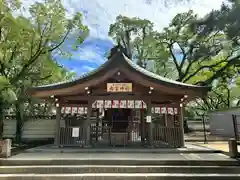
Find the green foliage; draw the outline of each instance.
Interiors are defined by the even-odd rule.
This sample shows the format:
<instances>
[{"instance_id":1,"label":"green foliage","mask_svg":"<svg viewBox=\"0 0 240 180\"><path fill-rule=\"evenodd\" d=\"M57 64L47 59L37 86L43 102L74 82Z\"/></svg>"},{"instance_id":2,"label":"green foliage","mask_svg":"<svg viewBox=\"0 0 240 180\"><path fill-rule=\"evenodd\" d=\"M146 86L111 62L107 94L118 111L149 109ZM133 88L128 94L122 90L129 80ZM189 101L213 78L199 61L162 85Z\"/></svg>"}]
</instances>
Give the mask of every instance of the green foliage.
<instances>
[{"instance_id":1,"label":"green foliage","mask_svg":"<svg viewBox=\"0 0 240 180\"><path fill-rule=\"evenodd\" d=\"M153 28L153 23L148 20L144 19L136 18L129 18L121 15L116 18L116 22L115 23L110 25L109 31L109 35L111 36L126 49L128 53L127 55L132 59L132 58L137 59L137 64L143 67L145 67L146 63L146 61L150 59L151 58L153 53L155 53L154 48L156 45L156 41L154 40L153 33L154 33Z\"/></svg>"},{"instance_id":2,"label":"green foliage","mask_svg":"<svg viewBox=\"0 0 240 180\"><path fill-rule=\"evenodd\" d=\"M11 87L15 92L20 87L24 89L35 84L39 85L47 81L52 82L62 80L67 73L64 69L58 66L52 58L52 53L63 53L62 44L70 37L75 37L76 41L73 45L75 49L80 44L81 44L88 33L87 27L82 24L82 18L80 13L76 13L72 18L67 18L65 10L60 1L52 0L48 0L43 3L34 3L29 9L30 17L28 18L21 16L13 16L13 12L21 8L19 1L9 0L1 1L0 6L1 13L0 18L0 78L1 88Z\"/></svg>"},{"instance_id":3,"label":"green foliage","mask_svg":"<svg viewBox=\"0 0 240 180\"><path fill-rule=\"evenodd\" d=\"M229 6L223 5L221 11L213 11L203 20L198 18L196 14L191 10L187 12L177 14L172 20L170 24L161 31L153 31L153 25L150 21L137 18L131 18L119 16L114 24L110 25L109 33L112 37L121 43L130 53L132 57L137 59L137 63L142 66L148 60L153 60L154 64L154 72L161 75L183 82L192 84L213 86L212 90L207 98L197 101L194 105L194 109L197 105L201 110L205 112L216 109L233 106L240 103L238 89L239 89L238 80L235 87L229 82L233 82L239 73L239 36L238 32L240 22L237 13L240 8L239 2L234 1L233 6ZM143 33L144 27L149 30ZM237 100L237 104L232 102Z\"/></svg>"},{"instance_id":4,"label":"green foliage","mask_svg":"<svg viewBox=\"0 0 240 180\"><path fill-rule=\"evenodd\" d=\"M53 58L52 54L68 55L69 53L62 46L66 40L71 39L73 50L81 44L88 34L88 28L82 24L82 17L80 13L77 13L70 18L67 17L66 12L61 2L57 0L47 0L42 3L38 2L35 3L29 7L29 17L27 18L21 15L16 15L15 11L19 12L22 7L20 1L16 0L4 0L0 2L0 85L0 112L2 112L2 108L6 107L6 103L12 104L14 108L16 108L20 124L18 123L17 128L21 128L22 118L23 117L22 104L28 102L29 106L32 106L32 100L26 93L28 88L33 86L52 83L66 80L70 78L73 78L74 74L70 73L65 69L59 66ZM1 116L0 121L2 121Z\"/></svg>"}]
</instances>

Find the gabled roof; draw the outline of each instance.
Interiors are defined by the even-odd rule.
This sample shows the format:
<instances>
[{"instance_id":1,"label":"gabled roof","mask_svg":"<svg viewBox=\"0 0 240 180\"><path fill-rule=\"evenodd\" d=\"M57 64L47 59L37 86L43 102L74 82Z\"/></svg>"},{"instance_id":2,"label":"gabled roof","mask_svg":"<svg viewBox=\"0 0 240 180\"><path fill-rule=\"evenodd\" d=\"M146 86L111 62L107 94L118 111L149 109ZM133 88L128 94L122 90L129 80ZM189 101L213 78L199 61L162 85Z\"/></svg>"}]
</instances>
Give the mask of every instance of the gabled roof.
<instances>
[{"instance_id":1,"label":"gabled roof","mask_svg":"<svg viewBox=\"0 0 240 180\"><path fill-rule=\"evenodd\" d=\"M95 79L94 83L97 83L97 81L102 82L108 78L121 69L122 70L129 74L130 78L133 74L134 76L139 78L133 80L137 80L141 83L148 83L152 85L159 85L171 88L178 88L174 90L180 90L180 89L188 91L194 91L198 94L205 94L212 88L207 86L200 86L188 84L172 80L153 73L146 70L146 69L142 68L136 64L126 56L126 52L124 48L118 45L113 48L112 49L108 60L98 68L86 74L81 76L77 79L71 81L63 82L47 85L42 86L34 87L29 90L30 94L37 94L42 91L51 91L52 94L55 90L57 95L62 93L57 93L57 91L66 88L68 88L83 84L83 85L87 86L91 86L93 81L90 80ZM111 71L111 73L105 74Z\"/></svg>"}]
</instances>

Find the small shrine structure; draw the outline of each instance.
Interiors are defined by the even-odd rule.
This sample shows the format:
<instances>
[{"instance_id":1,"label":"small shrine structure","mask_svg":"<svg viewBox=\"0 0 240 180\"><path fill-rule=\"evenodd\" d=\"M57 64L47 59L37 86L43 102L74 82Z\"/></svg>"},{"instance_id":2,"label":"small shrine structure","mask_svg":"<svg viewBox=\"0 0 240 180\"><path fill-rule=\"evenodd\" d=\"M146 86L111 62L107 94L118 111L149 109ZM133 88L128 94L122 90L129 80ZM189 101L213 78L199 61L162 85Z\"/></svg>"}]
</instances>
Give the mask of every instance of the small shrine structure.
<instances>
[{"instance_id":1,"label":"small shrine structure","mask_svg":"<svg viewBox=\"0 0 240 180\"><path fill-rule=\"evenodd\" d=\"M125 49L118 45L113 48L107 61L101 66L95 70L73 81L31 88L29 92L32 96L40 98L50 102L54 102L56 106L56 130L55 143L58 146L99 147L117 146L126 147L153 147L157 148L166 147L184 147L184 120L183 108L186 102L193 99L204 97L211 87L191 85L171 80L148 71L140 67L127 57Z\"/></svg>"}]
</instances>

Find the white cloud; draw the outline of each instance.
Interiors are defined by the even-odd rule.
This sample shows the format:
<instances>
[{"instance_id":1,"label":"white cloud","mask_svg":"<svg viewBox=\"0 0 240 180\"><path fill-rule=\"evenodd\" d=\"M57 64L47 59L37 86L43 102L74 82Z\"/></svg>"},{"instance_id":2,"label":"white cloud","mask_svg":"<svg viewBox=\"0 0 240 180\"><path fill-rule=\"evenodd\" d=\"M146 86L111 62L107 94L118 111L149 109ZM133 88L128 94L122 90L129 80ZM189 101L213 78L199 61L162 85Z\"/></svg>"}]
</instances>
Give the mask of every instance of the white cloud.
<instances>
[{"instance_id":1,"label":"white cloud","mask_svg":"<svg viewBox=\"0 0 240 180\"><path fill-rule=\"evenodd\" d=\"M94 67L84 65L84 66L73 68L71 70L72 72L76 72L78 76L79 75L82 75L87 73L95 69Z\"/></svg>"},{"instance_id":2,"label":"white cloud","mask_svg":"<svg viewBox=\"0 0 240 180\"><path fill-rule=\"evenodd\" d=\"M190 9L202 16L213 9L218 9L221 5L224 0L191 0L190 2L171 4L167 7L165 5L165 0L102 0L62 0L63 3L69 15L73 14L76 12L82 12L84 16L84 23L88 25L91 32L91 36L102 38L107 38L108 29L110 24L114 22L116 17L120 14L125 16L145 18L151 20L155 25L156 29L161 29L166 26L167 26L171 19L178 13L187 11ZM22 0L23 4L27 8L32 4L37 1L43 1L41 0Z\"/></svg>"},{"instance_id":3,"label":"white cloud","mask_svg":"<svg viewBox=\"0 0 240 180\"><path fill-rule=\"evenodd\" d=\"M78 54L79 58L83 60L89 60L90 62L95 60L97 58L101 59L102 58L100 54L93 48L88 47L90 48L85 48L81 50Z\"/></svg>"},{"instance_id":4,"label":"white cloud","mask_svg":"<svg viewBox=\"0 0 240 180\"><path fill-rule=\"evenodd\" d=\"M164 0L62 0L64 5L67 10L68 16L70 16L76 12L81 12L84 17L84 23L89 26L90 32L90 38L96 39L109 40L108 33L109 25L114 22L117 16L121 14L122 15L132 17L136 17L148 19L154 23L156 29L160 30L168 25L172 18L178 13L185 12L191 9L200 16L203 16L209 12L213 9L217 9L222 5L223 0L191 0L190 3L182 3L172 4L165 8ZM74 53L73 60L84 62L96 62L101 65L104 60L103 55L106 48L104 49L99 48L99 46L104 46L102 42L97 46L92 44L81 47L77 53ZM81 74L93 69L94 67L86 66L86 64L80 67L74 67L72 71L79 72ZM32 4L37 1L43 1L41 0L22 0L23 4L27 8ZM150 1L152 3L145 3ZM179 0L175 0L176 3ZM26 16L28 14L25 12Z\"/></svg>"},{"instance_id":5,"label":"white cloud","mask_svg":"<svg viewBox=\"0 0 240 180\"><path fill-rule=\"evenodd\" d=\"M81 68L87 71L91 71L95 68L94 67L88 66L84 66Z\"/></svg>"},{"instance_id":6,"label":"white cloud","mask_svg":"<svg viewBox=\"0 0 240 180\"><path fill-rule=\"evenodd\" d=\"M205 15L205 14L213 9L218 9L224 0L193 0L189 3L182 3L172 4L168 7L164 7L164 0L152 0L152 4L146 3L146 0L84 0L63 0L64 4L71 14L72 13L79 11L83 12L84 16L84 21L89 27L91 31L91 36L102 37L107 37L108 29L110 24L114 22L116 17L120 14L131 17L136 17L145 18L151 20L155 25L157 29L161 29L166 26L167 26L171 19L178 13L187 11L190 9L192 9L201 16Z\"/></svg>"}]
</instances>

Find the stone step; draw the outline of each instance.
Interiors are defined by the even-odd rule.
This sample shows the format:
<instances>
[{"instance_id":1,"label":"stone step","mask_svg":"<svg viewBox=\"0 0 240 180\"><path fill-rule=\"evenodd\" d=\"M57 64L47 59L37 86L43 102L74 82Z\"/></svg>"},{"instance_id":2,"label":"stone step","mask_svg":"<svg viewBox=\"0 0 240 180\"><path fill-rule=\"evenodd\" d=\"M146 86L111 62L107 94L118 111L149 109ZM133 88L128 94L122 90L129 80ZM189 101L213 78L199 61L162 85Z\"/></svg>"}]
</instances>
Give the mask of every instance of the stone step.
<instances>
[{"instance_id":1,"label":"stone step","mask_svg":"<svg viewBox=\"0 0 240 180\"><path fill-rule=\"evenodd\" d=\"M190 160L186 159L182 160L152 159L140 159L132 158L134 159L111 158L107 159L97 158L92 159L86 158L74 158L66 159L68 158L50 159L13 159L9 158L11 159L4 159L0 160L0 166L19 166L17 165L26 166L48 165L155 165L178 166L176 165L182 166L186 165L193 166L236 166L240 165L240 161L234 160Z\"/></svg>"},{"instance_id":2,"label":"stone step","mask_svg":"<svg viewBox=\"0 0 240 180\"><path fill-rule=\"evenodd\" d=\"M240 178L240 174L196 174L192 173L188 174L182 173L129 173L131 174L121 173L91 173L87 174L0 174L0 180L54 180L74 180L78 179L85 180L158 180L162 179L167 180L191 180L189 179L198 180L204 180L208 179L215 180L239 180Z\"/></svg>"},{"instance_id":3,"label":"stone step","mask_svg":"<svg viewBox=\"0 0 240 180\"><path fill-rule=\"evenodd\" d=\"M111 165L113 166L105 165L63 165L65 166L59 165L55 165L53 166L0 166L0 174L22 174L26 173L43 174L56 174L61 173L65 174L78 173L211 173L217 173L240 174L240 166L158 166L135 166L127 166Z\"/></svg>"}]
</instances>

